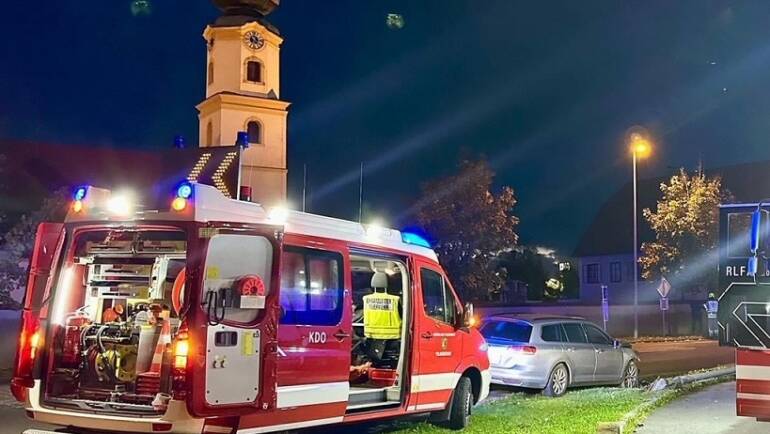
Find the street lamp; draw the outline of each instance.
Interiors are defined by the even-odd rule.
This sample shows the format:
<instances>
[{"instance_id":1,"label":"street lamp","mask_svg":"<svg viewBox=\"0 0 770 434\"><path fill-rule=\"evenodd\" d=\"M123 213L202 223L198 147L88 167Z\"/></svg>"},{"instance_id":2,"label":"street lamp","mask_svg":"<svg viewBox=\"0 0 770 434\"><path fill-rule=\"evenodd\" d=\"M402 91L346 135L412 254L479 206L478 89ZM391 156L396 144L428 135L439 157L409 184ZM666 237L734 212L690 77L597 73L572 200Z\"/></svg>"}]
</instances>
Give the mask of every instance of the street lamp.
<instances>
[{"instance_id":1,"label":"street lamp","mask_svg":"<svg viewBox=\"0 0 770 434\"><path fill-rule=\"evenodd\" d=\"M630 135L630 149L632 154L633 166L633 232L634 246L633 250L634 266L634 337L638 338L639 334L638 325L638 252L638 209L637 186L637 160L648 157L651 152L652 148L650 141L637 132Z\"/></svg>"}]
</instances>

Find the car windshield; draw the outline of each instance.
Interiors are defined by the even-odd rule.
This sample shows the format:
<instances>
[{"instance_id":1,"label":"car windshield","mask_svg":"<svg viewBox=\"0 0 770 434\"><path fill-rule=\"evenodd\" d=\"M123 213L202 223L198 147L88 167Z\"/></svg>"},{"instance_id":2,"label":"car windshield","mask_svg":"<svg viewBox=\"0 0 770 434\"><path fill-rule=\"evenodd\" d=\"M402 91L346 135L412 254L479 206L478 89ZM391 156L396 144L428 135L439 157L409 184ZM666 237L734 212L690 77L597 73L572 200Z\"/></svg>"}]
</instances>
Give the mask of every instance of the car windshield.
<instances>
[{"instance_id":1,"label":"car windshield","mask_svg":"<svg viewBox=\"0 0 770 434\"><path fill-rule=\"evenodd\" d=\"M516 342L529 342L532 330L532 326L526 322L518 321L493 321L495 320L484 323L480 330L481 334L488 340L494 340L494 339L511 341Z\"/></svg>"}]
</instances>

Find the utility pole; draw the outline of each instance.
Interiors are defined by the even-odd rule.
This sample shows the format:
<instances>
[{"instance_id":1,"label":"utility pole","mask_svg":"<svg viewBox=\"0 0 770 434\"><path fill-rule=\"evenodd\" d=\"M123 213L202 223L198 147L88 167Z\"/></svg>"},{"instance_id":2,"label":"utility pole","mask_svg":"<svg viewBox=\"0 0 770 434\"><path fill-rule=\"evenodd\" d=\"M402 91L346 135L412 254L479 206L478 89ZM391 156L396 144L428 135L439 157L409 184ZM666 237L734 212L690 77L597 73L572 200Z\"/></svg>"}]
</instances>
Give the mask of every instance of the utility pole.
<instances>
[{"instance_id":1,"label":"utility pole","mask_svg":"<svg viewBox=\"0 0 770 434\"><path fill-rule=\"evenodd\" d=\"M360 171L359 194L359 213L358 220L360 224L362 222L363 204L363 188L364 164L365 163L361 162L360 167Z\"/></svg>"},{"instance_id":2,"label":"utility pole","mask_svg":"<svg viewBox=\"0 0 770 434\"><path fill-rule=\"evenodd\" d=\"M306 213L306 201L307 179L307 164L303 164L303 179L302 200L302 211Z\"/></svg>"}]
</instances>

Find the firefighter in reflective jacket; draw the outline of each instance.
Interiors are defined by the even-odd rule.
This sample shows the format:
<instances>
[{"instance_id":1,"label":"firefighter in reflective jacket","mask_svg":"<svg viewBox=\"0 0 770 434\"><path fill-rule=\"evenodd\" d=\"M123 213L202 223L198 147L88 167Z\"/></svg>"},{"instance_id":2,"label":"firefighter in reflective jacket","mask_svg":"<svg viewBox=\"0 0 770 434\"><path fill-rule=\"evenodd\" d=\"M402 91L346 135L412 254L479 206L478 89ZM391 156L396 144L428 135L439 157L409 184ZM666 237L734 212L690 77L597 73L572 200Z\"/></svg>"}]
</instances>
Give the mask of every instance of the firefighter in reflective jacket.
<instances>
[{"instance_id":1,"label":"firefighter in reflective jacket","mask_svg":"<svg viewBox=\"0 0 770 434\"><path fill-rule=\"evenodd\" d=\"M704 307L707 313L708 325L708 337L714 339L718 339L718 320L717 322L718 304L719 304L716 298L714 293L709 293L706 303L704 303Z\"/></svg>"},{"instance_id":2,"label":"firefighter in reflective jacket","mask_svg":"<svg viewBox=\"0 0 770 434\"><path fill-rule=\"evenodd\" d=\"M364 334L367 338L388 340L389 339L400 339L401 335L401 321L399 307L400 297L387 293L387 273L376 271L372 277L371 286L375 292L363 297Z\"/></svg>"}]
</instances>

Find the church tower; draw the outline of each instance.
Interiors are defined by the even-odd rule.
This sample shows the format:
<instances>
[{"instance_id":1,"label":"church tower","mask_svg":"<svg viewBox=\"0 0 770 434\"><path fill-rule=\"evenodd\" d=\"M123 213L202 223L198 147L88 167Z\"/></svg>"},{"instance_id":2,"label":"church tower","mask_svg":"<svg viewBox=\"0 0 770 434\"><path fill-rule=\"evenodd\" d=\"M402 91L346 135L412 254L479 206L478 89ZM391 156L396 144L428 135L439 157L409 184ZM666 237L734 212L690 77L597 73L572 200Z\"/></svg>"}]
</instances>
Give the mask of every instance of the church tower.
<instances>
[{"instance_id":1,"label":"church tower","mask_svg":"<svg viewBox=\"0 0 770 434\"><path fill-rule=\"evenodd\" d=\"M196 107L199 112L199 142L201 147L222 146L232 146L237 142L239 132L248 132L249 147L243 151L241 162L241 184L252 188L252 199L263 204L272 205L284 202L287 194L287 119L289 103L280 99L280 47L283 41L278 30L264 18L279 4L280 0L213 0L214 4L223 11L223 15L205 29L203 35L207 43L206 99Z\"/></svg>"}]
</instances>

